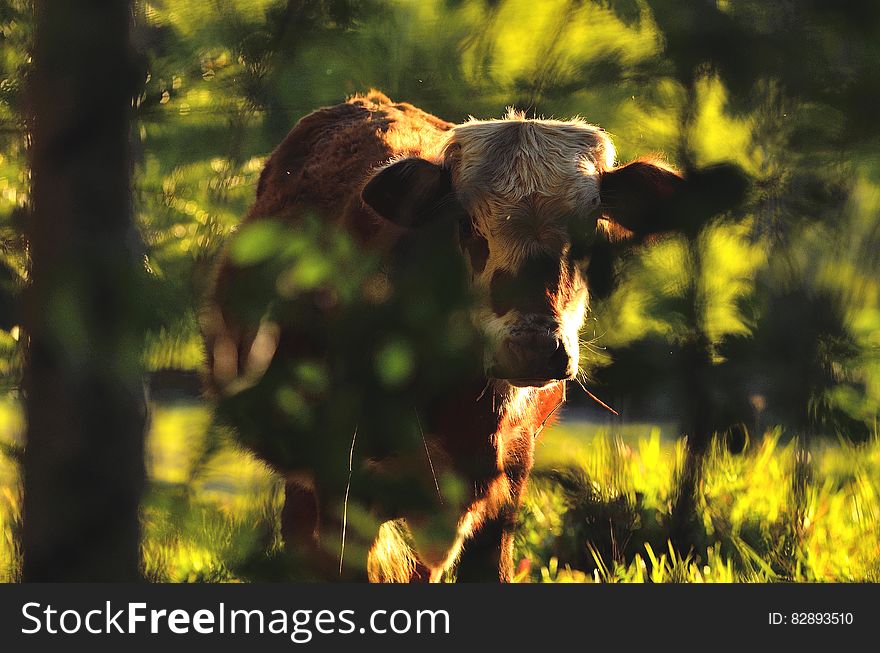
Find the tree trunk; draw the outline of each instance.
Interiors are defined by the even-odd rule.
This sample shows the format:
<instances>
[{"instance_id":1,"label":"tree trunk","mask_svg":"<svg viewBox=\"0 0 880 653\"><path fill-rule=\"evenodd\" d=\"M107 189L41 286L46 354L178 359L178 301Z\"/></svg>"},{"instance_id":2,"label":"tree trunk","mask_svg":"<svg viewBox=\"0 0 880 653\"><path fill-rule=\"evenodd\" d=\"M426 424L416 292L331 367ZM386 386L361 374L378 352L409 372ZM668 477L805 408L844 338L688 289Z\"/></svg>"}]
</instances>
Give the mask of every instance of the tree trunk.
<instances>
[{"instance_id":1,"label":"tree trunk","mask_svg":"<svg viewBox=\"0 0 880 653\"><path fill-rule=\"evenodd\" d=\"M25 581L132 581L140 578L138 506L144 483L143 455L145 411L141 356L143 325L136 234L132 222L129 153L129 125L133 93L139 82L128 42L132 8L126 0L41 1L36 2L36 28L30 94L33 140L31 164L33 187L28 233L32 266L23 308L29 347L24 383L28 431L24 463L25 485L23 544Z\"/></svg>"}]
</instances>

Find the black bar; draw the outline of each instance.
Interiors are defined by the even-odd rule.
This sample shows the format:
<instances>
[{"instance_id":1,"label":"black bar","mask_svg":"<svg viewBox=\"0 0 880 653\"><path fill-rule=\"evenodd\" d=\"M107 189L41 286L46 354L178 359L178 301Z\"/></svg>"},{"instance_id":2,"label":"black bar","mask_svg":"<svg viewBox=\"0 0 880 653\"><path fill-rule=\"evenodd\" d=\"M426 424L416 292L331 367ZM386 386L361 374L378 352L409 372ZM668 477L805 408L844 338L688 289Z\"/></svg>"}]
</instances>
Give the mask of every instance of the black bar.
<instances>
[{"instance_id":1,"label":"black bar","mask_svg":"<svg viewBox=\"0 0 880 653\"><path fill-rule=\"evenodd\" d=\"M189 650L194 646L211 646L210 651L242 650L242 646L254 645L259 652L297 649L339 651L381 647L382 651L408 650L427 651L457 647L540 652L562 646L567 650L588 650L600 645L614 651L628 651L647 646L676 651L707 650L734 646L764 649L773 642L785 643L787 650L806 643L813 650L825 643L839 648L849 642L867 641L876 632L880 586L867 584L761 585L467 585L407 586L256 584L236 585L25 584L0 586L0 642L7 651L41 651L84 643L90 651ZM47 626L59 630L61 612L76 609L82 621L79 634L47 634L46 606L56 610ZM244 615L234 617L236 633L231 633L232 610L262 611L264 634L258 634L259 615L251 615L251 633L244 633ZM85 634L85 615L95 609L89 625L95 630L106 630L108 601L111 616L123 610L110 634ZM146 620L135 624L135 634L116 632L128 629L129 603L146 603L134 611ZM172 610L185 610L189 616L178 615L177 629L188 627L187 634L171 633L167 617ZM201 615L200 628L214 630L210 635L195 632L193 617L198 610L208 610L213 616ZM430 613L417 617L418 611L445 611L449 619L436 612L432 634ZM156 618L157 634L151 634L152 610L166 610ZM77 618L68 613L64 626L74 630ZM295 617L300 622L296 642L291 640ZM383 634L370 632L370 616L380 610L372 622ZM286 633L268 633L271 622ZM37 628L38 621L41 629L33 635L21 632ZM809 623L820 619L839 623ZM414 632L420 618L422 632Z\"/></svg>"}]
</instances>

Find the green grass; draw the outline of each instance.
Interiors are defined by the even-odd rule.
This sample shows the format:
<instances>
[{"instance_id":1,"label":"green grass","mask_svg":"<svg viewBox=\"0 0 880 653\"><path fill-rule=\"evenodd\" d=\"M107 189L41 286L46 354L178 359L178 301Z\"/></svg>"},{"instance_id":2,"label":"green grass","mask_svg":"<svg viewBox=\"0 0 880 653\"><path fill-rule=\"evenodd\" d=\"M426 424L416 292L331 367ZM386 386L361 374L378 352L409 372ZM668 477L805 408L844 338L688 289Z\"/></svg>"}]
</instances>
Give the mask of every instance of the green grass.
<instances>
[{"instance_id":1,"label":"green grass","mask_svg":"<svg viewBox=\"0 0 880 653\"><path fill-rule=\"evenodd\" d=\"M694 549L677 552L670 547L667 525L674 496L676 475L684 460L684 441L664 441L657 427L632 425L620 435L601 428L590 434L581 429L562 426L551 432L538 454L538 470L525 507L519 553L531 562L522 576L533 580L637 582L771 582L880 581L880 446L876 438L863 446L825 442L810 449L804 491L794 492L795 443L785 443L778 430L749 445L742 454L732 454L722 445L715 444L707 456L699 499Z\"/></svg>"},{"instance_id":2,"label":"green grass","mask_svg":"<svg viewBox=\"0 0 880 653\"><path fill-rule=\"evenodd\" d=\"M756 582L779 581L880 581L880 443L875 439L858 447L842 443L825 443L812 447L804 492L792 492L795 448L774 431L736 455L717 445L707 456L692 550L676 551L668 541L668 519L684 451L683 441L661 436L661 425L634 424L618 429L564 423L546 432L538 449L536 471L528 493L517 540L518 580L534 582ZM278 483L264 466L211 430L209 414L203 404L154 405L147 452L149 486L143 507L145 576L154 581L246 581L261 560L270 559L279 549L278 516L282 498ZM16 542L21 520L21 482L13 454L21 442L23 426L20 409L13 401L0 404L0 581L17 580L20 557ZM664 436L672 428L662 424Z\"/></svg>"}]
</instances>

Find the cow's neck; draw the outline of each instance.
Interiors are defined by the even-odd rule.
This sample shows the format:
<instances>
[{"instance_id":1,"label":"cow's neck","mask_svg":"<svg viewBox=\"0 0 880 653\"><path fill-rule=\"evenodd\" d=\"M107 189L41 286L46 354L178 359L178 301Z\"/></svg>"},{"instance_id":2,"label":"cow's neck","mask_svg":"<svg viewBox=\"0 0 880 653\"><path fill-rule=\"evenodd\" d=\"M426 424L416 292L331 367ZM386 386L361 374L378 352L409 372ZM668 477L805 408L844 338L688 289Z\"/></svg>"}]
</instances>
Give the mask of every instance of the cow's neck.
<instances>
[{"instance_id":1,"label":"cow's neck","mask_svg":"<svg viewBox=\"0 0 880 653\"><path fill-rule=\"evenodd\" d=\"M556 414L564 396L564 382L552 384L543 388L516 388L507 384L488 384L474 379L472 383L462 385L460 392L449 401L435 406L432 432L437 442L461 473L478 485L482 485L497 474L505 465L504 459L515 450L530 449L548 417Z\"/></svg>"}]
</instances>

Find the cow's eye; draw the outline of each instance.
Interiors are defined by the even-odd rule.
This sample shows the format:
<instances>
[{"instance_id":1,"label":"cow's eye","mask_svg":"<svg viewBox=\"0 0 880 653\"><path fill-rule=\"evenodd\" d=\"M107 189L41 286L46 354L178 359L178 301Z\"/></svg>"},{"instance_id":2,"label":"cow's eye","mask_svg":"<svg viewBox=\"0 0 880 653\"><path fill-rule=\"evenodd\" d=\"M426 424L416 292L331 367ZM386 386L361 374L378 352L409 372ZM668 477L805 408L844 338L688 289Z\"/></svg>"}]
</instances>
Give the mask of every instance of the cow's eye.
<instances>
[{"instance_id":1,"label":"cow's eye","mask_svg":"<svg viewBox=\"0 0 880 653\"><path fill-rule=\"evenodd\" d=\"M489 254L488 243L484 237L474 229L472 218L469 215L465 214L459 217L459 240L461 248L469 256L473 273L481 274L485 268Z\"/></svg>"},{"instance_id":2,"label":"cow's eye","mask_svg":"<svg viewBox=\"0 0 880 653\"><path fill-rule=\"evenodd\" d=\"M458 218L458 225L459 233L462 238L470 237L473 233L473 225L471 217L466 212L462 212Z\"/></svg>"}]
</instances>

